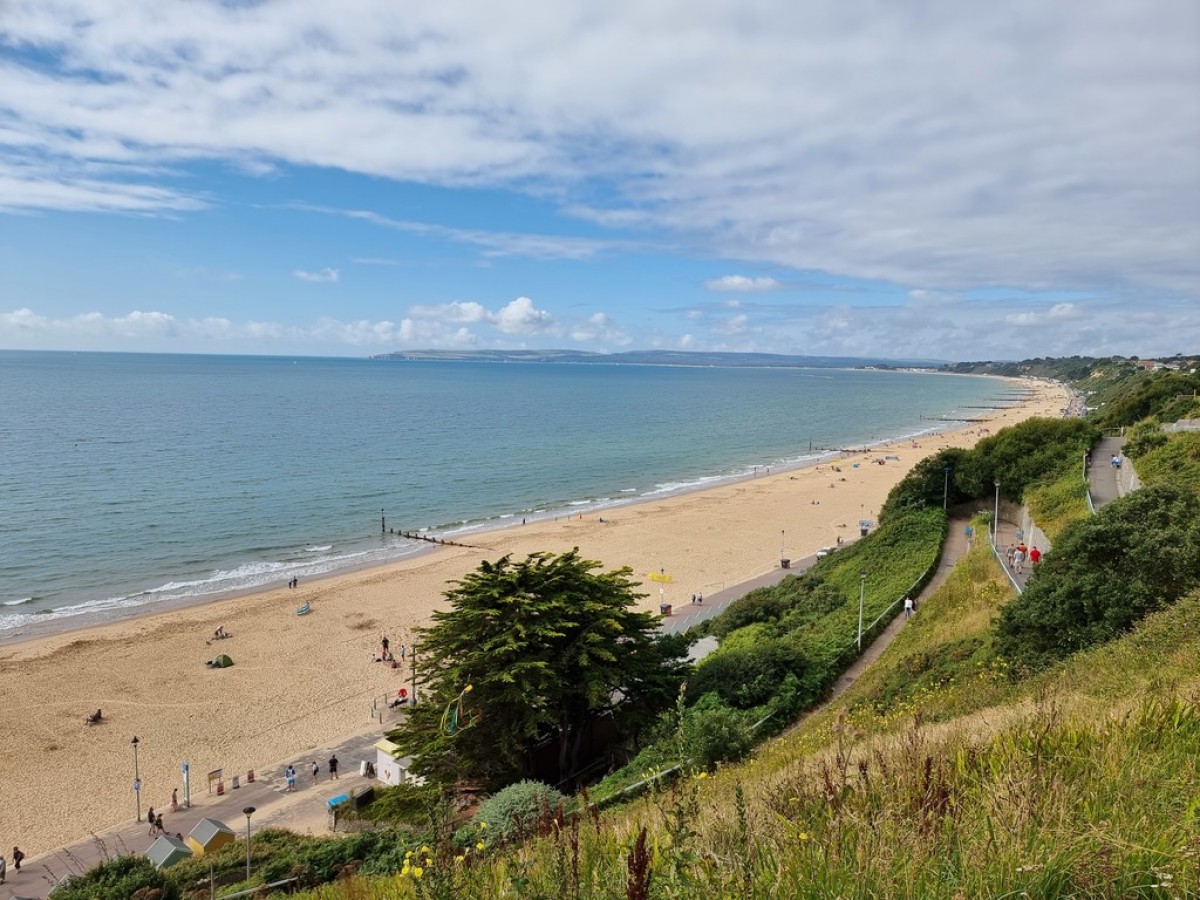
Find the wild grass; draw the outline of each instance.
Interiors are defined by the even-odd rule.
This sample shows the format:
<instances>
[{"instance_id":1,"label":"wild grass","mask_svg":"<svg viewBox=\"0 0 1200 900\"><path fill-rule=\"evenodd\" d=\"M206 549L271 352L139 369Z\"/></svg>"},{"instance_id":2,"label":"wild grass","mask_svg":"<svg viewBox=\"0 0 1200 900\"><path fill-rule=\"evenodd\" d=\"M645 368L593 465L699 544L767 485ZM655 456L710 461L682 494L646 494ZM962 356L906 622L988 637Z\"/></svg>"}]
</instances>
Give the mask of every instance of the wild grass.
<instances>
[{"instance_id":1,"label":"wild grass","mask_svg":"<svg viewBox=\"0 0 1200 900\"><path fill-rule=\"evenodd\" d=\"M1033 519L1053 543L1072 524L1091 515L1086 498L1087 484L1078 465L1071 465L1058 476L1037 484L1027 489L1023 498Z\"/></svg>"},{"instance_id":2,"label":"wild grass","mask_svg":"<svg viewBox=\"0 0 1200 900\"><path fill-rule=\"evenodd\" d=\"M1024 681L1011 678L987 638L993 616L1009 596L989 552L978 546L912 619L887 651L835 708L813 713L746 763L687 776L608 813L547 817L533 838L500 847L481 840L464 851L434 849L420 872L327 885L302 897L341 900L403 897L524 898L854 898L1179 898L1200 894L1200 595L1147 618L1133 633Z\"/></svg>"}]
</instances>

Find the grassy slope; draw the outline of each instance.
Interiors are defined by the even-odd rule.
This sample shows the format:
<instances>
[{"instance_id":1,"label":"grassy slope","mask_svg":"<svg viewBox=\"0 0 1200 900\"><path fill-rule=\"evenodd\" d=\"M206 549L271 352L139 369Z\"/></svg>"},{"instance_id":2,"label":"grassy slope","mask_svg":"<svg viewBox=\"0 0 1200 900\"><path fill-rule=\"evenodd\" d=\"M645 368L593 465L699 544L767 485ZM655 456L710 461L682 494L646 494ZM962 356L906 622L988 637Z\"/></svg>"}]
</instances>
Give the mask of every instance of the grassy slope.
<instances>
[{"instance_id":1,"label":"grassy slope","mask_svg":"<svg viewBox=\"0 0 1200 900\"><path fill-rule=\"evenodd\" d=\"M980 545L921 609L876 665L844 697L842 708L818 711L760 751L757 758L707 778L691 777L673 789L517 847L468 851L467 859L435 858L418 879L408 875L329 886L307 896L331 899L416 896L495 897L909 897L1180 897L1200 894L1200 757L1200 596L1150 618L1134 633L1027 681L1010 683L986 636L995 611L1009 596L986 547ZM640 894L629 863L644 825L648 889Z\"/></svg>"}]
</instances>

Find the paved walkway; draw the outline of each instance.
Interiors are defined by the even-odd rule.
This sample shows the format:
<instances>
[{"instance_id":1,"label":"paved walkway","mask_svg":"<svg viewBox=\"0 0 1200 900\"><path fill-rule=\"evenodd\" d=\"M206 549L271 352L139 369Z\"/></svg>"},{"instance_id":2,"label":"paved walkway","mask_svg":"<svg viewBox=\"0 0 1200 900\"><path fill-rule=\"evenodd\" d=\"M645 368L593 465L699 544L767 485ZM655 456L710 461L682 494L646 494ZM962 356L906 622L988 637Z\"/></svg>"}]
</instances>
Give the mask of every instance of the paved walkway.
<instances>
[{"instance_id":1,"label":"paved walkway","mask_svg":"<svg viewBox=\"0 0 1200 900\"><path fill-rule=\"evenodd\" d=\"M915 599L916 616L926 599L936 592L950 572L971 547L964 531L970 522L969 517L952 516L949 523L949 529L937 570L928 584ZM837 680L823 706L836 700L852 686L869 666L873 664L887 648L908 621L902 613L896 616L879 636ZM985 534L972 539L987 539Z\"/></svg>"},{"instance_id":2,"label":"paved walkway","mask_svg":"<svg viewBox=\"0 0 1200 900\"><path fill-rule=\"evenodd\" d=\"M254 830L271 825L293 828L302 832L326 821L328 800L355 787L364 787L377 782L358 775L360 760L376 760L373 746L384 729L377 725L340 742L337 746L308 751L269 769L256 773L256 781L234 790L228 784L225 796L206 795L202 786L198 798L194 792L192 808L173 812L162 808L167 833L187 835L200 818L209 817L221 821L241 835L246 831L246 817L242 811L251 805L257 810L250 819ZM7 882L0 886L0 900L43 898L64 876L82 873L110 857L131 853L143 853L153 842L144 823L128 822L47 854L27 859L19 875L9 868ZM288 794L282 772L289 761L297 766L299 780L297 792ZM334 754L339 758L341 778L329 780L326 761ZM315 759L321 766L320 780L314 785L310 768ZM68 809L55 814L71 814Z\"/></svg>"},{"instance_id":3,"label":"paved walkway","mask_svg":"<svg viewBox=\"0 0 1200 900\"><path fill-rule=\"evenodd\" d=\"M375 761L374 743L399 720L396 712L385 715L384 724L371 727L331 747L311 750L256 773L256 781L219 797L193 793L193 806L173 813L163 809L165 826L170 834L181 833L185 836L202 817L215 818L242 835L247 821L242 809L252 805L256 810L250 819L254 830L268 826L285 827L298 832L323 833L327 826L327 800L354 787L365 787L379 782L358 775L360 760ZM114 855L145 852L153 842L144 823L128 822L47 854L25 860L21 874L14 874L10 867L6 884L0 886L0 900L44 898L56 883L66 876L82 873ZM718 614L732 602L758 587L774 585L788 575L800 574L817 561L815 555L794 561L789 569L776 568L746 582L706 595L702 604L675 607L671 616L662 617L662 629L668 633L681 633ZM286 793L283 771L289 762L298 766L299 786L295 793ZM337 781L329 781L326 768L328 758L336 753L343 776ZM314 785L309 768L315 759L322 767L321 780Z\"/></svg>"},{"instance_id":4,"label":"paved walkway","mask_svg":"<svg viewBox=\"0 0 1200 900\"><path fill-rule=\"evenodd\" d=\"M1124 437L1105 437L1092 449L1092 464L1089 468L1089 486L1094 508L1098 510L1108 503L1117 499L1120 495L1117 478L1117 469L1111 465L1111 460L1115 455L1124 460L1123 453Z\"/></svg>"}]
</instances>

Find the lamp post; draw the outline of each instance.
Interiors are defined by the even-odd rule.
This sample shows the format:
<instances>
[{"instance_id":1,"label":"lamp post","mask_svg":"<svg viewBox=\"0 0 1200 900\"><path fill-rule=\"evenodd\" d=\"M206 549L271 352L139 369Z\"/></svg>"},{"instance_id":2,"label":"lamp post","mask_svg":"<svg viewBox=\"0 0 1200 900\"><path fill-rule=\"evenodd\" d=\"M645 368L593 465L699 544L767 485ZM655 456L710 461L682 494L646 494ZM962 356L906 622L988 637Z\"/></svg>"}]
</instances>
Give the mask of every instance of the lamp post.
<instances>
[{"instance_id":1,"label":"lamp post","mask_svg":"<svg viewBox=\"0 0 1200 900\"><path fill-rule=\"evenodd\" d=\"M943 503L943 512L947 511L948 505L948 481L949 475L952 471L952 467L948 465L944 467L944 480Z\"/></svg>"},{"instance_id":2,"label":"lamp post","mask_svg":"<svg viewBox=\"0 0 1200 900\"><path fill-rule=\"evenodd\" d=\"M138 752L139 740L137 736L134 736L131 741L133 752L135 772L134 786L133 784L135 796L136 822L141 823L140 810L140 789L141 785L138 758Z\"/></svg>"},{"instance_id":3,"label":"lamp post","mask_svg":"<svg viewBox=\"0 0 1200 900\"><path fill-rule=\"evenodd\" d=\"M866 571L860 573L860 598L858 620L858 627L857 648L861 653L863 626L863 618L865 594Z\"/></svg>"},{"instance_id":4,"label":"lamp post","mask_svg":"<svg viewBox=\"0 0 1200 900\"><path fill-rule=\"evenodd\" d=\"M995 508L993 526L993 549L997 549L998 543L999 513L999 497L1000 481L997 477L994 481L995 489Z\"/></svg>"},{"instance_id":5,"label":"lamp post","mask_svg":"<svg viewBox=\"0 0 1200 900\"><path fill-rule=\"evenodd\" d=\"M781 542L780 559L782 560L785 556L785 530L781 530Z\"/></svg>"},{"instance_id":6,"label":"lamp post","mask_svg":"<svg viewBox=\"0 0 1200 900\"><path fill-rule=\"evenodd\" d=\"M256 810L255 806L247 806L242 810L247 819L246 848L246 880L249 881L251 876L251 816Z\"/></svg>"}]
</instances>

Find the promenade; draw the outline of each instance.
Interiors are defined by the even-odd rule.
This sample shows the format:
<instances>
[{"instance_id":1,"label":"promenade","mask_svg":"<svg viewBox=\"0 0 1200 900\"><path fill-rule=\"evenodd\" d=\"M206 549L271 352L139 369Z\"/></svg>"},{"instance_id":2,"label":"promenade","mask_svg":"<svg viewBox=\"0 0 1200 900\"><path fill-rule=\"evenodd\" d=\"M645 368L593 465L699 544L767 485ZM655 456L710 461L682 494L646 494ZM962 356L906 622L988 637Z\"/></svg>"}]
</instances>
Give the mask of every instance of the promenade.
<instances>
[{"instance_id":1,"label":"promenade","mask_svg":"<svg viewBox=\"0 0 1200 900\"><path fill-rule=\"evenodd\" d=\"M360 761L376 761L375 743L403 717L393 711L385 717L385 724L368 727L334 745L312 749L257 772L254 783L245 783L245 773L240 773L242 784L236 791L228 785L224 796L193 791L191 808L175 810L162 809L166 832L186 836L201 818L215 818L244 838L247 820L243 810L248 807L256 808L250 819L253 833L264 827L281 827L300 833L325 834L329 827L328 800L353 788L363 788L380 782L358 774ZM130 820L51 852L26 859L19 874L9 869L7 882L0 886L0 900L41 900L64 878L84 872L110 857L145 852L153 842L145 822L134 822L134 797L130 796ZM662 629L677 634L719 614L725 607L755 588L776 584L788 575L800 574L818 559L813 555L793 562L791 569L776 568L747 581L705 596L703 604L675 606L672 615L662 618ZM296 792L286 792L283 772L288 763L295 764L299 778ZM339 759L341 776L337 781L328 780L327 761L333 754ZM314 784L310 771L313 760L321 765L320 779Z\"/></svg>"}]
</instances>

